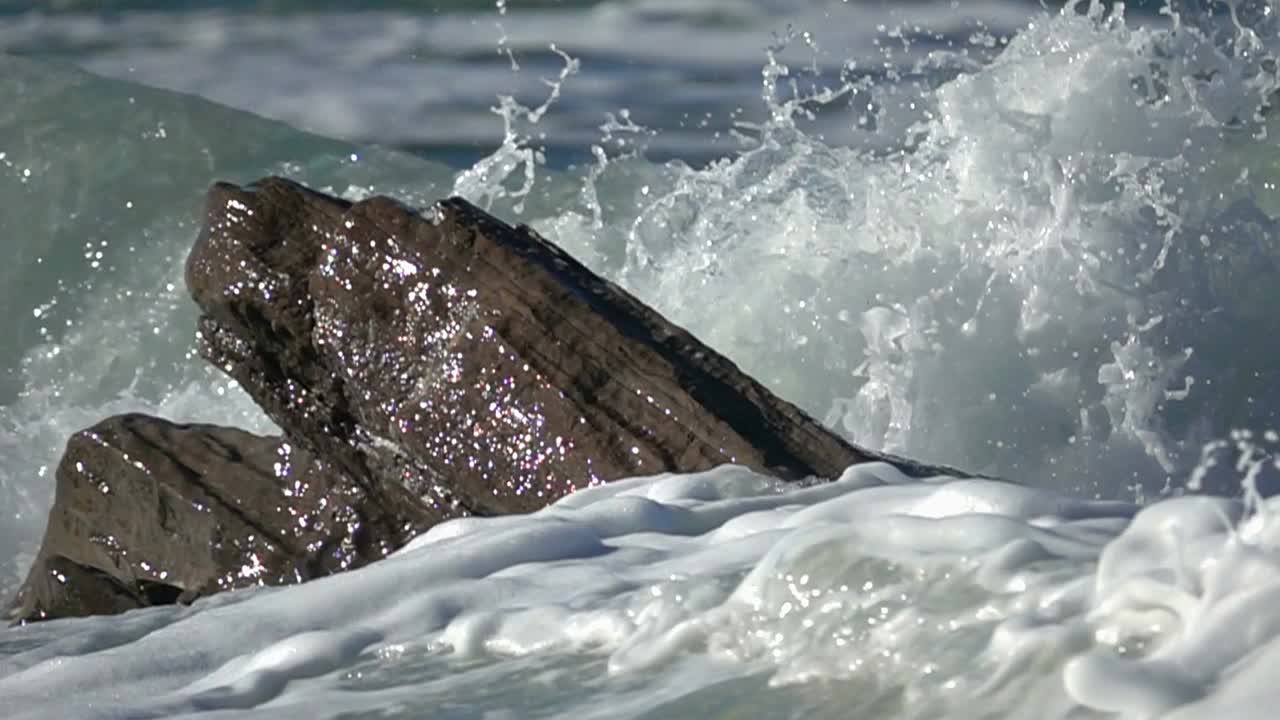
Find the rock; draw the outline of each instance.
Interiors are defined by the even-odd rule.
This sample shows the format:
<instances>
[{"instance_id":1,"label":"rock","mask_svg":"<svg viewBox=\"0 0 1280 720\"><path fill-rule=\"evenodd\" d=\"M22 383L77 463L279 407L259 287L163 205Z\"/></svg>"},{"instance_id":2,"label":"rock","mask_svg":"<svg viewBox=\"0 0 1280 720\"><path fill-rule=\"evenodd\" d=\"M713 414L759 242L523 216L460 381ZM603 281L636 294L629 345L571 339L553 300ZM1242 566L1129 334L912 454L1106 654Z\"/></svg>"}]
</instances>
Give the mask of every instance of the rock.
<instances>
[{"instance_id":1,"label":"rock","mask_svg":"<svg viewBox=\"0 0 1280 720\"><path fill-rule=\"evenodd\" d=\"M331 461L376 496L399 484L444 516L532 511L578 487L641 474L696 471L731 462L790 479L837 476L849 465L876 457L844 441L740 371L734 364L527 228L510 226L460 199L445 200L423 215L380 196L352 204L274 177L246 188L218 183L208 193L206 225L187 262L187 283L202 312L199 346L202 355L236 379L291 438Z\"/></svg>"},{"instance_id":2,"label":"rock","mask_svg":"<svg viewBox=\"0 0 1280 720\"><path fill-rule=\"evenodd\" d=\"M393 509L376 506L359 487L303 450L277 437L262 437L234 429L203 425L179 425L141 414L111 417L72 437L56 474L56 497L39 555L8 617L19 622L71 616L113 613L144 606L185 602L217 591L254 585L296 582L366 564L403 543L413 523Z\"/></svg>"},{"instance_id":3,"label":"rock","mask_svg":"<svg viewBox=\"0 0 1280 720\"><path fill-rule=\"evenodd\" d=\"M376 561L432 525L450 517L534 511L580 486L659 472L693 472L732 462L787 479L833 478L857 462L887 458L910 474L958 473L870 453L844 441L737 369L732 363L525 227L511 227L459 199L444 200L424 216L381 196L351 204L275 177L246 188L220 183L208 192L206 223L187 261L187 285L202 311L197 344L202 355L236 379L284 430L288 440L208 425L178 425L138 414L110 418L72 438L57 472L57 494L43 546L9 616L21 622L174 603L232 588L297 582Z\"/></svg>"}]
</instances>

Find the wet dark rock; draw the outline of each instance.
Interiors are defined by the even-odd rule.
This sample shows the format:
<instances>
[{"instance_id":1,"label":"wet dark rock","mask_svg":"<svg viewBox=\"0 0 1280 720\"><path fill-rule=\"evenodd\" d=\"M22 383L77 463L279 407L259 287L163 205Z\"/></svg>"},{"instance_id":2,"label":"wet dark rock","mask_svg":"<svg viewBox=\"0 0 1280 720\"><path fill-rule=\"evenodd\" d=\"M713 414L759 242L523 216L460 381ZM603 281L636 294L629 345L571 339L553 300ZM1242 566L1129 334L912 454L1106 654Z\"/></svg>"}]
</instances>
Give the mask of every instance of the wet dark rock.
<instances>
[{"instance_id":1,"label":"wet dark rock","mask_svg":"<svg viewBox=\"0 0 1280 720\"><path fill-rule=\"evenodd\" d=\"M23 621L119 612L145 606L184 602L225 589L296 582L364 565L403 543L410 521L373 504L359 487L303 450L278 437L264 437L229 428L204 425L179 425L145 415L114 416L72 437L57 471L56 497L41 550L8 618Z\"/></svg>"},{"instance_id":2,"label":"wet dark rock","mask_svg":"<svg viewBox=\"0 0 1280 720\"><path fill-rule=\"evenodd\" d=\"M187 262L187 285L202 311L197 342L202 355L238 381L285 432L286 441L215 426L185 426L139 415L113 417L72 438L57 473L57 497L40 553L10 616L20 621L124 611L251 585L297 582L376 561L432 525L451 517L533 511L581 486L642 474L697 471L732 462L786 479L834 478L854 463L887 458L912 475L952 472L856 449L737 369L732 363L525 227L511 227L458 198L441 202L424 216L381 196L352 204L273 177L245 188L219 183L208 193L205 226Z\"/></svg>"},{"instance_id":3,"label":"wet dark rock","mask_svg":"<svg viewBox=\"0 0 1280 720\"><path fill-rule=\"evenodd\" d=\"M201 310L200 351L237 380L290 437L327 459L376 494L403 487L444 516L532 511L582 485L665 471L699 471L730 461L785 478L831 477L872 456L844 441L740 371L735 365L619 288L601 278L527 227L512 227L460 199L445 200L423 215L381 196L352 204L274 177L245 188L220 183L209 191L205 229L188 259L187 283Z\"/></svg>"}]
</instances>

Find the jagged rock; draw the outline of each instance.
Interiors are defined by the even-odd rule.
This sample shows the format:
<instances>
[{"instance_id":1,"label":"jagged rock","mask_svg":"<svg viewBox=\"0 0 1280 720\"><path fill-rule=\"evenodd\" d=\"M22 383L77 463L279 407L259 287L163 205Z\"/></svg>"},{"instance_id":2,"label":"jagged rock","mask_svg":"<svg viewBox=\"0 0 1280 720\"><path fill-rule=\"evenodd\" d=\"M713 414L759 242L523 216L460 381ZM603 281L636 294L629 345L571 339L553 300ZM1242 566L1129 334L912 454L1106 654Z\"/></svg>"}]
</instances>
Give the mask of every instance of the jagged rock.
<instances>
[{"instance_id":1,"label":"jagged rock","mask_svg":"<svg viewBox=\"0 0 1280 720\"><path fill-rule=\"evenodd\" d=\"M215 426L183 426L136 414L111 418L72 437L57 473L57 496L41 551L10 616L18 621L115 612L251 585L296 582L378 560L426 528L449 517L533 511L582 485L665 471L693 472L732 462L788 479L836 476L855 462L887 458L910 474L950 472L856 449L737 369L732 363L525 227L513 228L459 199L444 200L424 216L381 196L353 204L271 177L247 188L218 183L208 192L206 224L187 262L187 285L203 312L197 341L202 355L236 379L285 431L288 441Z\"/></svg>"},{"instance_id":2,"label":"jagged rock","mask_svg":"<svg viewBox=\"0 0 1280 720\"><path fill-rule=\"evenodd\" d=\"M56 474L58 489L41 549L8 617L19 622L70 616L114 613L145 606L178 602L227 589L256 585L296 582L366 564L403 543L409 529L423 520L412 503L408 512L376 505L358 486L282 438L258 436L235 429L204 425L178 425L142 414L111 417L72 437Z\"/></svg>"},{"instance_id":3,"label":"jagged rock","mask_svg":"<svg viewBox=\"0 0 1280 720\"><path fill-rule=\"evenodd\" d=\"M698 471L730 461L787 478L836 476L850 465L870 458L740 371L731 362L527 228L510 226L460 199L443 200L424 216L380 196L352 204L274 177L248 187L216 184L208 196L206 225L188 260L187 283L201 309L200 352L235 378L287 433L378 493L397 483L445 515L532 511L581 485L664 471Z\"/></svg>"}]
</instances>

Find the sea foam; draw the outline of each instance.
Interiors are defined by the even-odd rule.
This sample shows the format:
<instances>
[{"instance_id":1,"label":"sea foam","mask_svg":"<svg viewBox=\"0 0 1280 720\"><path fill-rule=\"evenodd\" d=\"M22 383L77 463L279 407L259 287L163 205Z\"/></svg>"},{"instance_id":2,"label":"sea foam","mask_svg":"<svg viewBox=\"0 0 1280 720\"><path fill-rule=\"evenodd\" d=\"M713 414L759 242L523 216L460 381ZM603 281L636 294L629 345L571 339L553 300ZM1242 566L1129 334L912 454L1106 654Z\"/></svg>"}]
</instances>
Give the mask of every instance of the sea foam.
<instances>
[{"instance_id":1,"label":"sea foam","mask_svg":"<svg viewBox=\"0 0 1280 720\"><path fill-rule=\"evenodd\" d=\"M232 708L290 715L357 707L366 687L395 676L396 694L422 681L441 686L411 700L423 710L450 692L447 668L480 663L501 674L504 659L569 654L593 659L599 677L650 677L680 670L690 656L709 666L704 672L758 676L778 686L822 678L870 681L882 689L859 702L876 707L901 692L973 691L982 676L969 656L1026 611L1084 625L1082 597L1060 590L1064 569L1086 567L1135 510L1127 504L1085 502L1005 483L947 479L911 480L887 465L858 466L833 483L795 489L731 466L696 475L639 479L585 491L532 515L458 521L438 526L382 564L289 589L237 592L192 606L88 621L104 630L62 635L57 622L11 632L9 642L44 636L37 646L5 658L0 690L8 717L22 717L24 709L63 716L138 717ZM1035 644L1028 640L990 654L985 674L1000 666L1003 654ZM590 681L560 711L588 701Z\"/></svg>"},{"instance_id":2,"label":"sea foam","mask_svg":"<svg viewBox=\"0 0 1280 720\"><path fill-rule=\"evenodd\" d=\"M455 521L438 526L389 559L367 568L289 588L240 591L199 601L189 608L160 608L113 617L36 624L0 635L0 705L6 717L128 718L184 716L234 710L238 717L346 717L360 712L411 717L451 707L450 717L485 717L518 707L536 708L538 716L693 717L704 712L709 689L741 688L713 701L717 717L762 701L780 703L771 717L873 715L879 717L1093 717L1092 709L1140 719L1177 711L1177 717L1261 717L1255 663L1267 661L1280 634L1274 595L1280 587L1272 504L1247 512L1241 501L1203 496L1169 500L1141 509L1127 503L1086 501L1008 483L940 477L912 480L886 464L854 466L835 482L797 489L733 466L693 475L640 478L582 491L532 515Z\"/></svg>"}]
</instances>

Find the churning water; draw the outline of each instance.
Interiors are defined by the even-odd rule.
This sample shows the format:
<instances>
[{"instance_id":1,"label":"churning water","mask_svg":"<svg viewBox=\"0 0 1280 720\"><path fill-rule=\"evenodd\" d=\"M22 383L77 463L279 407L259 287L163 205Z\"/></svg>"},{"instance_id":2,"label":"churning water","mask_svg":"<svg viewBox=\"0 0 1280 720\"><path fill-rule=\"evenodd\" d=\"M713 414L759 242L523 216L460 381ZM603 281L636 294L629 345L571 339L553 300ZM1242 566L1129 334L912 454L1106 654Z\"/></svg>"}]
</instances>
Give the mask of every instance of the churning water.
<instances>
[{"instance_id":1,"label":"churning water","mask_svg":"<svg viewBox=\"0 0 1280 720\"><path fill-rule=\"evenodd\" d=\"M670 3L650 0L420 12L408 1L358 13L281 2L270 14L190 3L182 11L0 15L0 109L0 228L8 255L0 281L0 592L11 593L38 545L60 448L70 433L124 409L269 431L270 424L236 386L193 356L194 310L180 282L206 185L280 172L350 198L385 192L422 205L452 192L534 227L731 357L757 378L859 443L1017 481L910 480L885 466L856 467L837 483L795 489L738 469L630 480L578 493L533 516L449 522L382 564L295 588L241 592L117 617L55 622L0 632L0 713L5 717L693 717L1270 718L1279 694L1270 678L1280 661L1280 506L1273 500L1277 382L1280 155L1269 103L1280 82L1280 25L1267 1L1134 15L1084 4L1059 13L1011 4L871 6L779 1ZM203 99L100 75L186 90L312 130L315 135Z\"/></svg>"}]
</instances>

